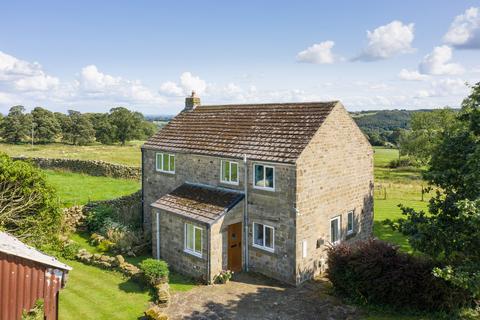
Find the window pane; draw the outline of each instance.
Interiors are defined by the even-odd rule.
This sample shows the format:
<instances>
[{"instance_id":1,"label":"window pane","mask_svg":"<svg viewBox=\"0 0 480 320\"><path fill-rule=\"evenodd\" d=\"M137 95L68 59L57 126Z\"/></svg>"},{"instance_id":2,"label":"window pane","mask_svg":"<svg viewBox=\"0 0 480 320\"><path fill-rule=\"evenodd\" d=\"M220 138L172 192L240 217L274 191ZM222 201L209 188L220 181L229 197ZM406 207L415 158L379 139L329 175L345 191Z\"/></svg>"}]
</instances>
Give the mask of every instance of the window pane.
<instances>
[{"instance_id":1,"label":"window pane","mask_svg":"<svg viewBox=\"0 0 480 320\"><path fill-rule=\"evenodd\" d=\"M163 170L165 171L169 171L169 155L167 154L163 154Z\"/></svg>"},{"instance_id":2,"label":"window pane","mask_svg":"<svg viewBox=\"0 0 480 320\"><path fill-rule=\"evenodd\" d=\"M195 252L196 252L201 254L202 250L202 230L197 228L195 228Z\"/></svg>"},{"instance_id":3,"label":"window pane","mask_svg":"<svg viewBox=\"0 0 480 320\"><path fill-rule=\"evenodd\" d=\"M170 155L170 171L173 171L171 172L175 171L175 157L174 155Z\"/></svg>"},{"instance_id":4,"label":"window pane","mask_svg":"<svg viewBox=\"0 0 480 320\"><path fill-rule=\"evenodd\" d=\"M273 233L273 228L269 227L265 227L265 247L272 248L273 250L273 237L274 231Z\"/></svg>"},{"instance_id":5,"label":"window pane","mask_svg":"<svg viewBox=\"0 0 480 320\"><path fill-rule=\"evenodd\" d=\"M187 224L187 249L194 251L193 250L194 246L193 225L189 224Z\"/></svg>"},{"instance_id":6,"label":"window pane","mask_svg":"<svg viewBox=\"0 0 480 320\"><path fill-rule=\"evenodd\" d=\"M274 186L274 177L273 179L274 174L273 173L274 169L271 167L267 167L265 168L266 174L265 183L265 187L273 188Z\"/></svg>"},{"instance_id":7,"label":"window pane","mask_svg":"<svg viewBox=\"0 0 480 320\"><path fill-rule=\"evenodd\" d=\"M353 212L349 212L348 215L347 230L349 231L353 231Z\"/></svg>"},{"instance_id":8,"label":"window pane","mask_svg":"<svg viewBox=\"0 0 480 320\"><path fill-rule=\"evenodd\" d=\"M264 238L263 231L263 225L254 223L254 243L257 245L262 246L264 245L263 238Z\"/></svg>"},{"instance_id":9,"label":"window pane","mask_svg":"<svg viewBox=\"0 0 480 320\"><path fill-rule=\"evenodd\" d=\"M224 177L224 181L230 181L230 163L229 161L225 161L224 171L225 169Z\"/></svg>"},{"instance_id":10,"label":"window pane","mask_svg":"<svg viewBox=\"0 0 480 320\"><path fill-rule=\"evenodd\" d=\"M162 170L163 166L162 168L162 155L161 153L157 153L156 156L156 169L158 170Z\"/></svg>"},{"instance_id":11,"label":"window pane","mask_svg":"<svg viewBox=\"0 0 480 320\"><path fill-rule=\"evenodd\" d=\"M238 180L238 167L237 163L231 163L231 181L233 182L237 182Z\"/></svg>"},{"instance_id":12,"label":"window pane","mask_svg":"<svg viewBox=\"0 0 480 320\"><path fill-rule=\"evenodd\" d=\"M264 187L265 187L264 174L264 166L262 165L255 165L255 186Z\"/></svg>"},{"instance_id":13,"label":"window pane","mask_svg":"<svg viewBox=\"0 0 480 320\"><path fill-rule=\"evenodd\" d=\"M339 231L338 233L339 225L339 219L335 219L331 221L331 242L334 243L338 241L339 239Z\"/></svg>"}]
</instances>

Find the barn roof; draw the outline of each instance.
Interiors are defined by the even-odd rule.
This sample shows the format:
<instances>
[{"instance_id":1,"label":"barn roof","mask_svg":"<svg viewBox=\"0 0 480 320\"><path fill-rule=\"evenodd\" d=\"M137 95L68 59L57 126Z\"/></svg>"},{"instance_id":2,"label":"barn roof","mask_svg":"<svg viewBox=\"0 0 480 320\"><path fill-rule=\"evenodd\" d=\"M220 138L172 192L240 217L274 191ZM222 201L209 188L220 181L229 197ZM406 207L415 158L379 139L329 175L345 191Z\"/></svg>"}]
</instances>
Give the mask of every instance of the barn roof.
<instances>
[{"instance_id":1,"label":"barn roof","mask_svg":"<svg viewBox=\"0 0 480 320\"><path fill-rule=\"evenodd\" d=\"M338 102L294 103L221 105L199 106L190 111L183 111L144 144L143 148L175 152L180 152L234 158L243 158L244 153L252 160L268 161L286 163L294 163Z\"/></svg>"},{"instance_id":2,"label":"barn roof","mask_svg":"<svg viewBox=\"0 0 480 320\"><path fill-rule=\"evenodd\" d=\"M233 190L202 185L184 183L173 191L163 196L153 203L152 207L165 210L172 213L205 223L211 224L229 211L244 198L243 193Z\"/></svg>"},{"instance_id":3,"label":"barn roof","mask_svg":"<svg viewBox=\"0 0 480 320\"><path fill-rule=\"evenodd\" d=\"M19 257L53 267L60 269L67 270L72 270L71 267L59 261L55 258L51 256L45 254L36 249L25 244L13 236L4 232L0 232L0 252Z\"/></svg>"}]
</instances>

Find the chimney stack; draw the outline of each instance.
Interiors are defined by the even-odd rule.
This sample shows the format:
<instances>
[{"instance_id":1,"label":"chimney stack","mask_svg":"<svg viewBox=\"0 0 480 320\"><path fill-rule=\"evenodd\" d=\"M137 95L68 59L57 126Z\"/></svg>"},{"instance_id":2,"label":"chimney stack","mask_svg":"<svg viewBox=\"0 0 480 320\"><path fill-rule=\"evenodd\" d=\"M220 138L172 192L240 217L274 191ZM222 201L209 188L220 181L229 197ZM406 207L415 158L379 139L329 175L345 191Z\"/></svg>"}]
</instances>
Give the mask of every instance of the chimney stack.
<instances>
[{"instance_id":1,"label":"chimney stack","mask_svg":"<svg viewBox=\"0 0 480 320\"><path fill-rule=\"evenodd\" d=\"M191 111L195 109L196 107L200 105L200 98L196 96L195 91L192 91L192 93L190 97L186 97L185 102L185 109L184 107L183 111Z\"/></svg>"}]
</instances>

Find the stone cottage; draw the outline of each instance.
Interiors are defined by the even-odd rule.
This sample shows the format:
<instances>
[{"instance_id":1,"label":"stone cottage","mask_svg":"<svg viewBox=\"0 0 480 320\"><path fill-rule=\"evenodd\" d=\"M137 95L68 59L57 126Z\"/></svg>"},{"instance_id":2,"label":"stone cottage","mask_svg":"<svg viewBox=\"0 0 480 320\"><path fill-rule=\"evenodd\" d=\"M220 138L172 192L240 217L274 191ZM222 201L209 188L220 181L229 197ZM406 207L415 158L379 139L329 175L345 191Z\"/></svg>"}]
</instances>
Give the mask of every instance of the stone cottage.
<instances>
[{"instance_id":1,"label":"stone cottage","mask_svg":"<svg viewBox=\"0 0 480 320\"><path fill-rule=\"evenodd\" d=\"M211 282L222 270L253 271L295 285L321 272L325 266L325 250L328 245L365 238L371 235L373 219L373 151L370 144L340 102L288 103L200 106L200 99L193 94L186 99L184 110L142 146L143 193L144 227L152 234L153 256L167 261L171 267L183 273Z\"/></svg>"}]
</instances>

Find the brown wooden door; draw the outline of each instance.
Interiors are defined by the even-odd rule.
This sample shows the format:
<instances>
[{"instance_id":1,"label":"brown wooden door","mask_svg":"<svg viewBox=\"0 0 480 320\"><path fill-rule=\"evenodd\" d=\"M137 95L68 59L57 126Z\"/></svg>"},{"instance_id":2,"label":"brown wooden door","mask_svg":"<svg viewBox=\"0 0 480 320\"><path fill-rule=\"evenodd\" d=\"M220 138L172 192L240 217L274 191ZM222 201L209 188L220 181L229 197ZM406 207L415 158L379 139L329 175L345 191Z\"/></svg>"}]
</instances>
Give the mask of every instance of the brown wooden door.
<instances>
[{"instance_id":1,"label":"brown wooden door","mask_svg":"<svg viewBox=\"0 0 480 320\"><path fill-rule=\"evenodd\" d=\"M242 223L237 223L228 226L228 269L233 271L238 272L242 270Z\"/></svg>"}]
</instances>

